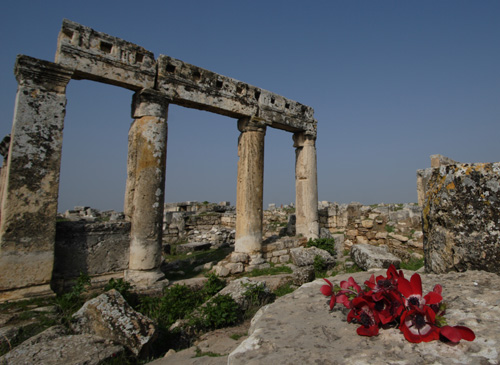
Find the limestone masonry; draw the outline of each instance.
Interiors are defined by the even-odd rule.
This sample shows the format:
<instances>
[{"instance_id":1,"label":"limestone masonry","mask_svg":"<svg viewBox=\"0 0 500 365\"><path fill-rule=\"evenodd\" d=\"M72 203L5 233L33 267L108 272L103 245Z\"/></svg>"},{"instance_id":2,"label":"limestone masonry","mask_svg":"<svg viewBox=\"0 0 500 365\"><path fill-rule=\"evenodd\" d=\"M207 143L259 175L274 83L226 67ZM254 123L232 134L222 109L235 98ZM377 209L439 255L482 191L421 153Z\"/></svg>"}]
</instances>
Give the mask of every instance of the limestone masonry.
<instances>
[{"instance_id":1,"label":"limestone masonry","mask_svg":"<svg viewBox=\"0 0 500 365\"><path fill-rule=\"evenodd\" d=\"M132 123L129 132L127 175L124 213L131 226L125 279L140 287L162 284L163 274L160 270L168 127L167 118L169 103L208 111L235 118L235 125L241 133L238 142L238 168L236 214L235 251L252 255L258 263L262 258L263 183L264 143L267 126L292 133L296 155L296 207L297 211L296 234L315 239L319 234L317 199L316 152L315 144L317 123L312 108L268 91L164 55L155 58L153 53L139 46L65 19L58 37L55 63L44 61L21 55L16 59L15 74L19 83L11 138L2 142L0 150L6 158L0 174L0 301L51 293L50 283L53 274L59 177L66 98L66 86L71 79L87 79L122 87L135 91L132 102Z\"/></svg>"},{"instance_id":2,"label":"limestone masonry","mask_svg":"<svg viewBox=\"0 0 500 365\"><path fill-rule=\"evenodd\" d=\"M436 154L432 159L432 168L418 171L419 189L419 196L423 202L423 222L425 265L427 272L442 273L452 271L483 270L500 274L500 236L500 163L479 163L469 164L459 163Z\"/></svg>"}]
</instances>

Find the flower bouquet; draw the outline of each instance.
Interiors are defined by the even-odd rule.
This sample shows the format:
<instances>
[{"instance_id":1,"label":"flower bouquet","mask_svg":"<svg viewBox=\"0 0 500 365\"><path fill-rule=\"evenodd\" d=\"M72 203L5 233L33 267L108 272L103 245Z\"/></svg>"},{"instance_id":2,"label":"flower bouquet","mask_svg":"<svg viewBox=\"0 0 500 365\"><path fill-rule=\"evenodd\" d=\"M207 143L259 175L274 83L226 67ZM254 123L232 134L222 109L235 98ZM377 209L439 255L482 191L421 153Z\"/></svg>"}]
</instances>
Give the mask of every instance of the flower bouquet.
<instances>
[{"instance_id":1,"label":"flower bouquet","mask_svg":"<svg viewBox=\"0 0 500 365\"><path fill-rule=\"evenodd\" d=\"M327 284L321 287L321 293L330 298L328 303L331 311L336 303L340 303L350 310L346 321L361 324L357 329L357 334L365 336L377 336L380 328L395 327L399 326L399 328L407 340L413 343L428 342L434 340L441 340L445 342L457 343L462 339L472 342L475 338L474 332L465 326L451 326L447 325L444 317L446 306L442 301L442 287L438 283L431 292L423 296L420 274L416 273L407 281L401 269L399 273L392 264L388 269L385 277L381 275L376 277L372 274L369 280L365 281L364 289L351 277L346 281L341 281L340 285L333 285L329 280L324 279Z\"/></svg>"}]
</instances>

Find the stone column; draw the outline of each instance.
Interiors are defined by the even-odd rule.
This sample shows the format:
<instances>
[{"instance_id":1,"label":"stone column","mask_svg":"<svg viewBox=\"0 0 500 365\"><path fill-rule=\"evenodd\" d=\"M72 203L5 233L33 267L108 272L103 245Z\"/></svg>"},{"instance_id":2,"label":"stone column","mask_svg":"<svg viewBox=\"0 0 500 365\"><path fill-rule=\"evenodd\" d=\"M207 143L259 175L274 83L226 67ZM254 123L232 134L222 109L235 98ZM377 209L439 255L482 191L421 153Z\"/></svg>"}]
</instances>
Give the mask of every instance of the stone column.
<instances>
[{"instance_id":1,"label":"stone column","mask_svg":"<svg viewBox=\"0 0 500 365\"><path fill-rule=\"evenodd\" d=\"M238 166L237 187L236 220L235 252L239 253L256 254L261 252L262 240L263 200L264 144L265 134L266 128L265 124L255 121L250 118L245 118L238 121L238 128L241 132L238 142L238 153L239 157Z\"/></svg>"},{"instance_id":2,"label":"stone column","mask_svg":"<svg viewBox=\"0 0 500 365\"><path fill-rule=\"evenodd\" d=\"M4 161L5 174L3 184L0 209L0 301L9 300L52 293L50 285L54 260L54 250L63 128L66 102L65 90L73 71L59 65L25 56L18 56L15 67L15 73L18 84L13 123L7 161Z\"/></svg>"},{"instance_id":3,"label":"stone column","mask_svg":"<svg viewBox=\"0 0 500 365\"><path fill-rule=\"evenodd\" d=\"M125 212L131 223L131 233L129 267L125 274L125 279L140 287L149 286L162 279L163 275L160 270L164 196L166 163L167 123L168 102L163 95L153 90L147 89L136 93L133 100L132 115L134 119L129 132L129 141L128 174L125 201Z\"/></svg>"},{"instance_id":4,"label":"stone column","mask_svg":"<svg viewBox=\"0 0 500 365\"><path fill-rule=\"evenodd\" d=\"M315 239L319 237L318 202L316 149L315 144L316 136L307 134L303 132L293 134L294 146L296 149L296 235L300 234L309 239Z\"/></svg>"}]
</instances>

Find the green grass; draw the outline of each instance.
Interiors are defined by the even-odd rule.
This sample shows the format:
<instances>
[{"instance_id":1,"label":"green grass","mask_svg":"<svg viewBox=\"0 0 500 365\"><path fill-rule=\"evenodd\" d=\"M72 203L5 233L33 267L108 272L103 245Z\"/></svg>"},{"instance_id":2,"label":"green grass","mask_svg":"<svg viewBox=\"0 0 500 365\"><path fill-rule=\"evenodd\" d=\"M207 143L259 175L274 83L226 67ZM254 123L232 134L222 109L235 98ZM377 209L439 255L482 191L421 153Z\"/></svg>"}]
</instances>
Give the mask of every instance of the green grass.
<instances>
[{"instance_id":1,"label":"green grass","mask_svg":"<svg viewBox=\"0 0 500 365\"><path fill-rule=\"evenodd\" d=\"M401 262L400 267L402 269L408 270L415 271L419 269L424 266L424 258L420 258L422 259L413 259L407 262Z\"/></svg>"},{"instance_id":2,"label":"green grass","mask_svg":"<svg viewBox=\"0 0 500 365\"><path fill-rule=\"evenodd\" d=\"M385 227L386 232L391 233L393 233L395 230L393 226L387 225Z\"/></svg>"},{"instance_id":3,"label":"green grass","mask_svg":"<svg viewBox=\"0 0 500 365\"><path fill-rule=\"evenodd\" d=\"M333 256L337 255L336 254L335 249L335 240L332 238L319 238L314 240L310 239L307 243L307 247L316 247L320 249L322 249L328 252Z\"/></svg>"},{"instance_id":4,"label":"green grass","mask_svg":"<svg viewBox=\"0 0 500 365\"><path fill-rule=\"evenodd\" d=\"M197 348L196 349L196 353L194 357L194 358L206 356L211 357L220 357L228 355L226 354L220 354L212 352L203 352L201 349Z\"/></svg>"},{"instance_id":5,"label":"green grass","mask_svg":"<svg viewBox=\"0 0 500 365\"><path fill-rule=\"evenodd\" d=\"M275 297L280 297L288 294L293 292L295 289L290 282L286 284L277 288L274 292L274 294L277 296Z\"/></svg>"},{"instance_id":6,"label":"green grass","mask_svg":"<svg viewBox=\"0 0 500 365\"><path fill-rule=\"evenodd\" d=\"M233 334L229 336L232 339L236 341L245 336L247 336L247 333L242 333L238 334Z\"/></svg>"}]
</instances>

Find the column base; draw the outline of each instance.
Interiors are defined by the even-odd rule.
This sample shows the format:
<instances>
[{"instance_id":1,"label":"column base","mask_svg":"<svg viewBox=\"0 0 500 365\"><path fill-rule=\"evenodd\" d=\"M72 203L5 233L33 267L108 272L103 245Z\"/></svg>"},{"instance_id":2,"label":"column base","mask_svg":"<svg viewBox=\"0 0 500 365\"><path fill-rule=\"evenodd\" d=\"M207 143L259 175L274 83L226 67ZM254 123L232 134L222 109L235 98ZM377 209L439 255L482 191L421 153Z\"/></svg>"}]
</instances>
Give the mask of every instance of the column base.
<instances>
[{"instance_id":1,"label":"column base","mask_svg":"<svg viewBox=\"0 0 500 365\"><path fill-rule=\"evenodd\" d=\"M169 284L169 282L161 271L159 269L155 270L148 271L136 270L125 270L124 275L124 280L130 283L137 289L143 290L144 289L161 289Z\"/></svg>"}]
</instances>

